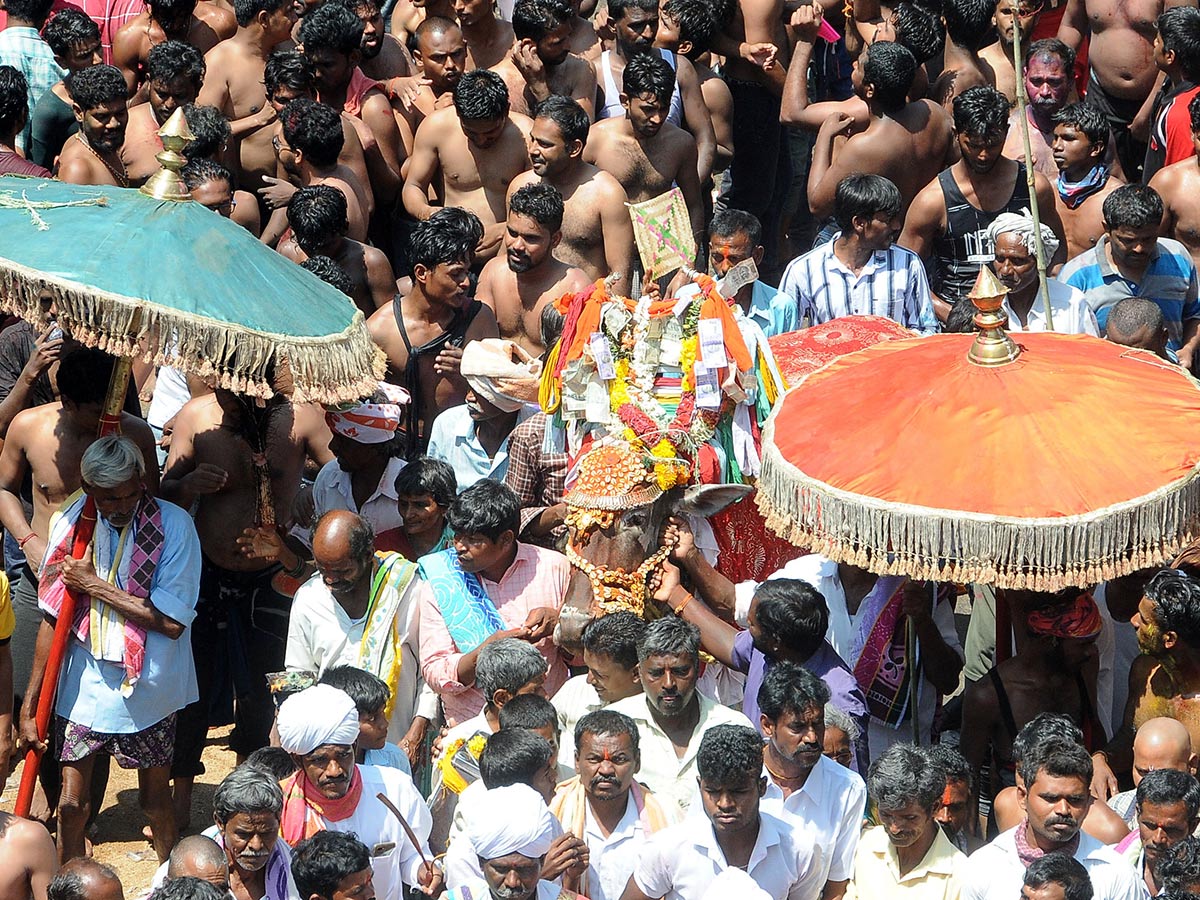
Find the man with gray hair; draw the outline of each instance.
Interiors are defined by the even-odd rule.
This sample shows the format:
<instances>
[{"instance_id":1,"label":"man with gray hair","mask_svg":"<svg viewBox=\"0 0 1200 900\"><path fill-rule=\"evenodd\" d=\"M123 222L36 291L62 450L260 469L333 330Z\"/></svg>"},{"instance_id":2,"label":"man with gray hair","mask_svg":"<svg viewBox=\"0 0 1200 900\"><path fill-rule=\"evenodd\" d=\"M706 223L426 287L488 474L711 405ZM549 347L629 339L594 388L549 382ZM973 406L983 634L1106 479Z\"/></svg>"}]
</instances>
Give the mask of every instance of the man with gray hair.
<instances>
[{"instance_id":1,"label":"man with gray hair","mask_svg":"<svg viewBox=\"0 0 1200 900\"><path fill-rule=\"evenodd\" d=\"M869 793L876 805L881 824L864 832L858 844L851 883L845 895L848 900L861 896L899 898L909 895L926 900L939 897L945 900L957 900L968 858L956 848L937 823L935 816L941 805L946 782L946 771L932 758L926 749L909 744L893 744L871 764L868 776Z\"/></svg>"},{"instance_id":2,"label":"man with gray hair","mask_svg":"<svg viewBox=\"0 0 1200 900\"><path fill-rule=\"evenodd\" d=\"M1168 348L1168 331L1162 310L1154 301L1140 297L1129 297L1121 300L1113 306L1106 321L1105 338L1111 342L1136 349L1147 350L1170 362L1178 363L1177 355Z\"/></svg>"},{"instance_id":3,"label":"man with gray hair","mask_svg":"<svg viewBox=\"0 0 1200 900\"><path fill-rule=\"evenodd\" d=\"M1002 213L989 225L988 236L995 244L995 256L990 264L997 277L1008 291L1004 307L1008 317L1008 331L1048 331L1044 301L1041 295L1036 262L1037 239L1031 214L1026 208L1018 213ZM1095 315L1080 290L1054 279L1048 279L1047 288L1053 319L1053 330L1060 333L1100 335ZM1040 232L1044 260L1048 263L1061 244L1051 228L1041 223Z\"/></svg>"},{"instance_id":4,"label":"man with gray hair","mask_svg":"<svg viewBox=\"0 0 1200 900\"><path fill-rule=\"evenodd\" d=\"M226 776L216 790L213 800L213 816L215 824L202 833L221 848L229 868L232 893L235 900L298 900L291 872L291 861L288 845L279 837L283 803L283 793L271 774L253 765L243 764Z\"/></svg>"},{"instance_id":5,"label":"man with gray hair","mask_svg":"<svg viewBox=\"0 0 1200 900\"><path fill-rule=\"evenodd\" d=\"M82 491L68 500L53 517L40 570L39 605L43 613L31 677L21 712L21 742L46 747L39 739L34 719L55 623L68 589L78 597L72 636L58 687L53 728L62 771L62 790L58 805L58 846L62 862L85 854L84 833L90 810L89 787L97 753L110 753L123 768L138 769L140 803L151 823L153 844L160 861L164 861L178 838L168 785L178 711L198 697L191 643L186 633L194 618L199 587L201 556L197 533L185 509L147 495L144 480L146 466L141 449L128 437L112 435L98 439L83 453L81 467ZM72 547L89 496L96 510L95 532L82 559L73 558Z\"/></svg>"}]
</instances>

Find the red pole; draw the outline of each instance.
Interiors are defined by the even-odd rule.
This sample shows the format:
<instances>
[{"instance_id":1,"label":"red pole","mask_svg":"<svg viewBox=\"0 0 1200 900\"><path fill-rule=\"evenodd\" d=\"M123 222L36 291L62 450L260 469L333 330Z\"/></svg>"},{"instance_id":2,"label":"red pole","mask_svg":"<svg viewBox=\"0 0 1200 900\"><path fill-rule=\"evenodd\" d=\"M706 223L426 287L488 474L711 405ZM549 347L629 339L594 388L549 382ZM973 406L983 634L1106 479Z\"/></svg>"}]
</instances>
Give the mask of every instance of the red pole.
<instances>
[{"instance_id":1,"label":"red pole","mask_svg":"<svg viewBox=\"0 0 1200 900\"><path fill-rule=\"evenodd\" d=\"M67 590L56 622L52 644L43 676L36 714L36 721L39 739L44 741L48 734L59 676L70 638L78 596L73 591ZM99 437L119 432L121 413L128 388L132 359L128 357L119 357L114 366L99 427ZM32 747L27 753L14 811L17 816L27 817L30 810L42 752ZM76 527L71 552L73 559L82 558L92 538L96 521L95 503L88 497Z\"/></svg>"}]
</instances>

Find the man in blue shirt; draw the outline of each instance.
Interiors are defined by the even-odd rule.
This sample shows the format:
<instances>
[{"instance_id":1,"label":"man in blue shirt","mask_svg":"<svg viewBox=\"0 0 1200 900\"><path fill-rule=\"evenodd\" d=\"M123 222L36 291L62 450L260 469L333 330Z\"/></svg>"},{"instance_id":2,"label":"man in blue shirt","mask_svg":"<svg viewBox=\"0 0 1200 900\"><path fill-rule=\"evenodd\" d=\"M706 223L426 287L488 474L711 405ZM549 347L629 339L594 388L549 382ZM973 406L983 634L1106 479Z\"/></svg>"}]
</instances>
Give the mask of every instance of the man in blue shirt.
<instances>
[{"instance_id":1,"label":"man in blue shirt","mask_svg":"<svg viewBox=\"0 0 1200 900\"><path fill-rule=\"evenodd\" d=\"M709 271L715 278L723 278L735 265L752 258L756 266L761 263L765 251L762 242L762 227L756 216L741 210L728 208L716 211L709 228ZM795 330L798 326L795 303L785 294L758 279L741 287L733 298L744 314L760 326L766 336L770 337Z\"/></svg>"},{"instance_id":2,"label":"man in blue shirt","mask_svg":"<svg viewBox=\"0 0 1200 900\"><path fill-rule=\"evenodd\" d=\"M1057 279L1083 291L1101 329L1105 329L1110 311L1122 298L1137 297L1153 300L1162 311L1168 331L1168 348L1177 354L1180 365L1191 371L1200 339L1200 309L1197 270L1186 248L1180 242L1157 236L1164 209L1161 197L1149 186L1130 184L1119 188L1106 198L1102 209L1105 231L1094 247L1066 263Z\"/></svg>"}]
</instances>

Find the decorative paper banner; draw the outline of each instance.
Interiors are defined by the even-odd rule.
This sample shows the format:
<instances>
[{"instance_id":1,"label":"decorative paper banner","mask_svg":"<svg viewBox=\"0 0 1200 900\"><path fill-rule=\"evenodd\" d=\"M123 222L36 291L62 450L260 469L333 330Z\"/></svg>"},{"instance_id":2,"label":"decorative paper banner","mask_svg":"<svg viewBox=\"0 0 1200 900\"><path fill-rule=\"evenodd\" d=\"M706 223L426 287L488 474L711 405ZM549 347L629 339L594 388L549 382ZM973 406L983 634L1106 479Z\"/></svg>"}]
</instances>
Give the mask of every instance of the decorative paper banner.
<instances>
[{"instance_id":1,"label":"decorative paper banner","mask_svg":"<svg viewBox=\"0 0 1200 900\"><path fill-rule=\"evenodd\" d=\"M634 229L637 246L647 281L669 274L684 266L693 266L697 250L685 201L679 189L673 188L667 192L650 200L628 205Z\"/></svg>"}]
</instances>

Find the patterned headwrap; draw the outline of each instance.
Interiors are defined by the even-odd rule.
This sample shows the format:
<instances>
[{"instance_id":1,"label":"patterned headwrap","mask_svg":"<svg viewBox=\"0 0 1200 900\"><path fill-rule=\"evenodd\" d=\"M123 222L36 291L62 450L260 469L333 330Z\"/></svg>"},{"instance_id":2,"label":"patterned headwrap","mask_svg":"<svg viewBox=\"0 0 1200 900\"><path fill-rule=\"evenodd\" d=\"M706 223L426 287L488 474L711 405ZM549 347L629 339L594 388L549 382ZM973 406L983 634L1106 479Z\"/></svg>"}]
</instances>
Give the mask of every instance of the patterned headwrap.
<instances>
[{"instance_id":1,"label":"patterned headwrap","mask_svg":"<svg viewBox=\"0 0 1200 900\"><path fill-rule=\"evenodd\" d=\"M375 397L382 393L384 398L382 402L365 401L345 409L330 409L326 411L326 422L334 433L363 444L379 444L391 440L401 423L404 406L412 399L406 390L398 386L380 381Z\"/></svg>"},{"instance_id":2,"label":"patterned headwrap","mask_svg":"<svg viewBox=\"0 0 1200 900\"><path fill-rule=\"evenodd\" d=\"M1030 612L1027 619L1027 627L1033 634L1063 638L1089 638L1099 634L1101 627L1101 617L1097 606L1090 592L1081 591L1073 600Z\"/></svg>"}]
</instances>

